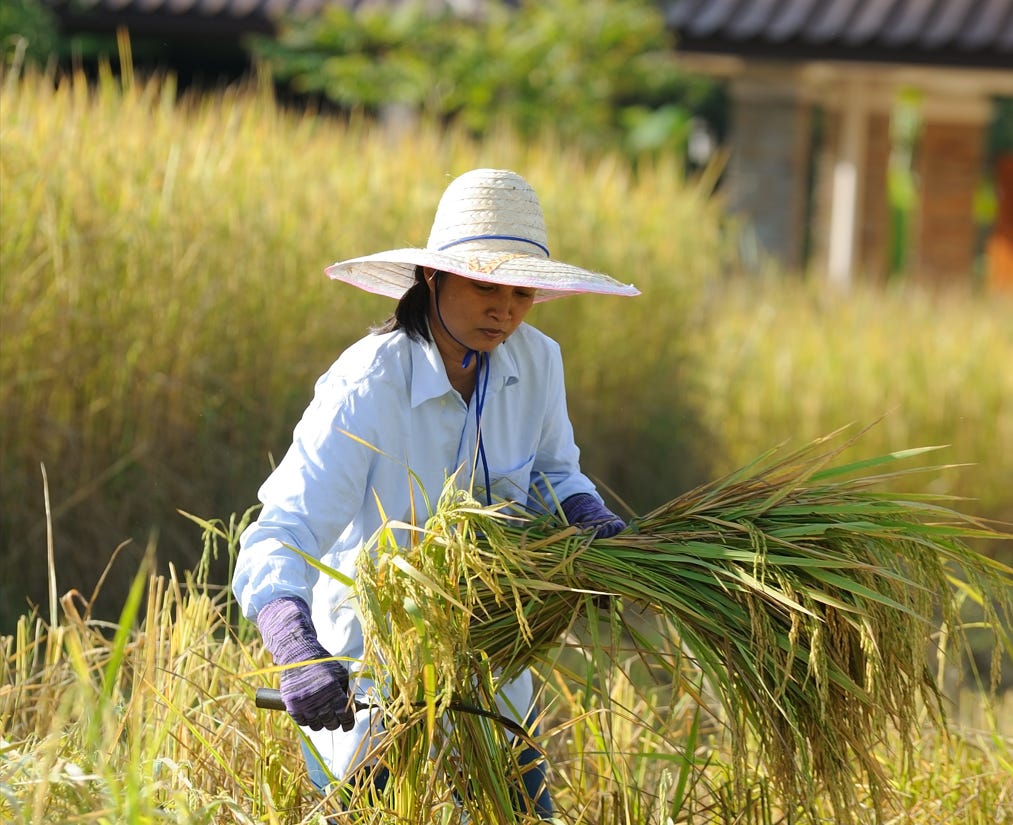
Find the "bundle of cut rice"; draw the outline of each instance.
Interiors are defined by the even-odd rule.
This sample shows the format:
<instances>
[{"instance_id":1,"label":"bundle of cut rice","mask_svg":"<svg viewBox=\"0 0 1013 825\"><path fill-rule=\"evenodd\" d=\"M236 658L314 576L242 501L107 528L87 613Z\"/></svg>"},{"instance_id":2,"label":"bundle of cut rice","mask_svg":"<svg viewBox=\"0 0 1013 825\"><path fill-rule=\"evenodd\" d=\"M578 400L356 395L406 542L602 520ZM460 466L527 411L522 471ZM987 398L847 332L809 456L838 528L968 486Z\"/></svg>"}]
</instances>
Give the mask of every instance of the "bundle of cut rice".
<instances>
[{"instance_id":1,"label":"bundle of cut rice","mask_svg":"<svg viewBox=\"0 0 1013 825\"><path fill-rule=\"evenodd\" d=\"M975 551L967 542L1011 536L957 511L940 498L886 492L903 472L882 473L886 465L925 451L915 450L842 466L832 463L852 441L832 446L837 433L780 459L774 451L747 468L679 497L639 519L617 537L595 540L554 518L518 519L502 508L482 506L450 483L423 528L413 527L410 547L398 546L389 530L359 560L359 600L371 645L365 665L385 672L388 738L377 754L393 771L395 792L424 795L449 784L476 822L513 822L504 764L518 748L493 722L456 710L494 707L496 684L548 659L574 624L603 605L619 616L631 604L660 613L720 701L738 756L764 764L792 810L815 810L816 799L829 800L838 821L849 821L859 784L875 787L880 778L875 748L890 727L904 744L913 742L925 708L941 724L938 688L925 656L927 644L942 622L954 650L963 645L957 590L974 594L996 636L995 679L1002 646L1011 649L1013 570Z\"/></svg>"}]
</instances>

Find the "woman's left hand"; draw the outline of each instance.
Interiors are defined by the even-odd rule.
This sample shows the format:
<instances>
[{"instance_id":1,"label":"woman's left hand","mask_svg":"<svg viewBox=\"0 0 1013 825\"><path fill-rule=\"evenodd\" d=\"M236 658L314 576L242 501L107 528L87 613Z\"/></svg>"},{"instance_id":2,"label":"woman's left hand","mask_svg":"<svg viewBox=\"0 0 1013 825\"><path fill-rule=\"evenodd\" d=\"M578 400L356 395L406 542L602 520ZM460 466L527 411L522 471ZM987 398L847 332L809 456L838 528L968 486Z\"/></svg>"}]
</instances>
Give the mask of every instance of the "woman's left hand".
<instances>
[{"instance_id":1,"label":"woman's left hand","mask_svg":"<svg viewBox=\"0 0 1013 825\"><path fill-rule=\"evenodd\" d=\"M626 522L602 504L595 496L588 493L578 493L567 498L560 504L568 523L572 525L591 529L595 538L608 538L614 536L626 527Z\"/></svg>"}]
</instances>

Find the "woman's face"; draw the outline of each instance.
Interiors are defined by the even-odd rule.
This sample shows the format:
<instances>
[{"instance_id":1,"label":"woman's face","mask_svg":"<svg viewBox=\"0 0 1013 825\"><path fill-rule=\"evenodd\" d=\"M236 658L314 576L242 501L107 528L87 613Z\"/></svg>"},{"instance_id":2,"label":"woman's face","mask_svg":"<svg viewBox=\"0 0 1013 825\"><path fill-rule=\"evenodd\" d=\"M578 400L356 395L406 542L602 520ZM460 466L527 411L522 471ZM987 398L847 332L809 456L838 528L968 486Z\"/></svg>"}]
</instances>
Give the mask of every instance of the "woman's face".
<instances>
[{"instance_id":1,"label":"woman's face","mask_svg":"<svg viewBox=\"0 0 1013 825\"><path fill-rule=\"evenodd\" d=\"M486 283L447 273L440 275L427 269L425 273L430 293L430 326L442 353L448 345L454 352L459 351L462 357L466 351L462 346L481 352L489 352L508 338L522 322L534 302L535 289ZM436 307L438 278L439 315Z\"/></svg>"}]
</instances>

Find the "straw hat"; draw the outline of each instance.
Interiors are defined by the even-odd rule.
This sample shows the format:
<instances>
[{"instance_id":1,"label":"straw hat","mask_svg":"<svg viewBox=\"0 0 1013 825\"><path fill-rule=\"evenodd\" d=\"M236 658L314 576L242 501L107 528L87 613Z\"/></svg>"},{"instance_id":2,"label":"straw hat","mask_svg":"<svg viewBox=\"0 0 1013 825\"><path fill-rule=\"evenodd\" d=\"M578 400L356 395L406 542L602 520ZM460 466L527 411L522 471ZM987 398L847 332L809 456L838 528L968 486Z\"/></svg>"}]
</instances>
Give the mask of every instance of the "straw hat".
<instances>
[{"instance_id":1,"label":"straw hat","mask_svg":"<svg viewBox=\"0 0 1013 825\"><path fill-rule=\"evenodd\" d=\"M481 281L537 289L535 301L543 301L569 294L594 293L632 296L640 293L633 285L625 285L604 274L593 272L552 259L549 252L543 215L537 195L530 185L518 174L507 170L477 169L461 175L451 182L441 198L426 247L397 249L335 263L326 269L329 277L349 283L368 291L398 299L414 284L414 268L419 265Z\"/></svg>"}]
</instances>

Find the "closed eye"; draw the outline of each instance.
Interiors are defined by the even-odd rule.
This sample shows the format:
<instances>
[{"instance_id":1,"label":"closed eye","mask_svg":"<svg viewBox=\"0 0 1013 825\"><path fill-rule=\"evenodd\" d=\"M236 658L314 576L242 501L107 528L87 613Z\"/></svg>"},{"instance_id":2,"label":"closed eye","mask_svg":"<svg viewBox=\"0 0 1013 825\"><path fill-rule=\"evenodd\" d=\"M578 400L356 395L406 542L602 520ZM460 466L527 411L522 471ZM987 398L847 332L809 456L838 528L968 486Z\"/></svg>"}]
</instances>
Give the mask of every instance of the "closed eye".
<instances>
[{"instance_id":1,"label":"closed eye","mask_svg":"<svg viewBox=\"0 0 1013 825\"><path fill-rule=\"evenodd\" d=\"M476 289L483 293L492 293L504 289L512 289L503 285L489 283L475 280L473 283ZM524 288L515 288L512 288L513 296L524 301L535 299L535 290Z\"/></svg>"}]
</instances>

